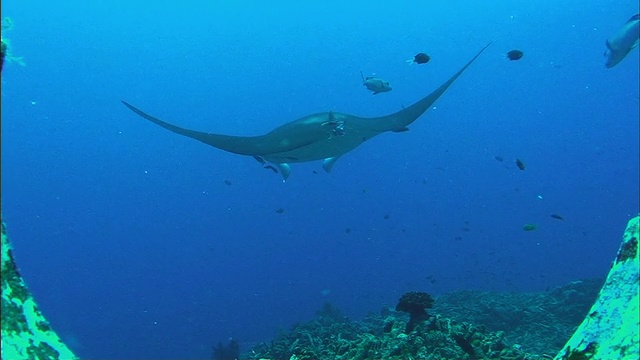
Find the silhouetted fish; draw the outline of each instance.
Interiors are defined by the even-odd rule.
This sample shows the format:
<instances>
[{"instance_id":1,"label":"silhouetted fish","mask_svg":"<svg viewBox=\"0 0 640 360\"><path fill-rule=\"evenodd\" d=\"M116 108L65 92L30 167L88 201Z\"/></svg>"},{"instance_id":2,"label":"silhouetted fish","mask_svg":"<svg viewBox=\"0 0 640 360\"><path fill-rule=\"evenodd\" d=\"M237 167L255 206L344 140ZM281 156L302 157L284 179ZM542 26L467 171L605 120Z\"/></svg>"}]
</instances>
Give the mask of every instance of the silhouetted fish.
<instances>
[{"instance_id":1,"label":"silhouetted fish","mask_svg":"<svg viewBox=\"0 0 640 360\"><path fill-rule=\"evenodd\" d=\"M512 61L521 59L522 58L524 54L522 51L513 49L515 50L512 50L507 53L507 57Z\"/></svg>"},{"instance_id":2,"label":"silhouetted fish","mask_svg":"<svg viewBox=\"0 0 640 360\"><path fill-rule=\"evenodd\" d=\"M518 159L516 159L516 163L517 167L521 170L525 170L526 166L522 160Z\"/></svg>"},{"instance_id":3,"label":"silhouetted fish","mask_svg":"<svg viewBox=\"0 0 640 360\"><path fill-rule=\"evenodd\" d=\"M430 60L430 56L422 52L417 54L411 59L410 59L406 61L410 64L414 63L419 64L425 64L429 62Z\"/></svg>"},{"instance_id":4,"label":"silhouetted fish","mask_svg":"<svg viewBox=\"0 0 640 360\"><path fill-rule=\"evenodd\" d=\"M457 334L451 334L452 337L458 346L460 346L463 351L473 358L475 358L475 350L472 345L464 336Z\"/></svg>"}]
</instances>

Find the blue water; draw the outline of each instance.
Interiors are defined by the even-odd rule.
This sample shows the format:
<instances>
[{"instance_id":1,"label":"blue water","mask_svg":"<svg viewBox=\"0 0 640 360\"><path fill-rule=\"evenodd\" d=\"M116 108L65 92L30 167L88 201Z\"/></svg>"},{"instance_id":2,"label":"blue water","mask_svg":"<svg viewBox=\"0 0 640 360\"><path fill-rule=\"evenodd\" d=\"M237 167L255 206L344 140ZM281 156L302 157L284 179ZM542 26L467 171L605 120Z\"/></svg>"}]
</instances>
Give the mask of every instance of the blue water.
<instances>
[{"instance_id":1,"label":"blue water","mask_svg":"<svg viewBox=\"0 0 640 360\"><path fill-rule=\"evenodd\" d=\"M55 329L83 358L209 358L212 344L235 337L245 346L272 338L279 330L309 319L328 300L354 319L396 302L405 291L426 291L436 295L455 290L539 291L581 278L606 276L628 219L638 213L639 58L637 49L613 69L604 68L604 41L638 10L636 1L443 1L367 2L233 1L128 1L96 2L2 1L2 15L13 18L14 28L2 35L10 38L14 54L23 57L26 65L6 64L2 76L2 210L23 276ZM121 98L167 121L197 130L239 135L256 135L308 114L331 110L373 117L396 111L434 90L489 41L495 42L408 132L383 134L344 156L327 175L318 162L296 164L287 183L251 158L227 153L169 132L133 114L120 103ZM374 96L361 85L360 71L388 79L394 91ZM423 50L433 58L427 65L407 65L404 61ZM515 48L525 51L522 60L509 62L504 53ZM515 167L516 157L525 161L524 172ZM522 231L528 223L537 225L536 231Z\"/></svg>"}]
</instances>

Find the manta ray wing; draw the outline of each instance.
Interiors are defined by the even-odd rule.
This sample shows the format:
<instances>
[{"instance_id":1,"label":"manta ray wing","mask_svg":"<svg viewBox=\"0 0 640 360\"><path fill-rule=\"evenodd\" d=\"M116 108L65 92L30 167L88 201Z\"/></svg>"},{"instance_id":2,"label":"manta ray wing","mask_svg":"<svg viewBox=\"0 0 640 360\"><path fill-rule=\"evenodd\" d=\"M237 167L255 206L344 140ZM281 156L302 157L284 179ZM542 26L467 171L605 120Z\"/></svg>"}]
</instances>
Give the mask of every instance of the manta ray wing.
<instances>
[{"instance_id":1,"label":"manta ray wing","mask_svg":"<svg viewBox=\"0 0 640 360\"><path fill-rule=\"evenodd\" d=\"M290 170L289 163L323 160L323 167L328 173L340 157L354 149L366 141L384 132L403 132L408 130L407 126L414 122L434 104L463 72L474 62L491 43L483 48L459 70L435 90L413 104L398 112L381 117L365 118L343 113L327 112L309 115L280 126L265 135L255 136L234 136L201 132L183 128L166 122L148 114L126 102L122 101L125 106L138 115L172 132L198 140L208 145L236 154L254 156L262 162L267 161L275 164L284 179L288 177Z\"/></svg>"}]
</instances>

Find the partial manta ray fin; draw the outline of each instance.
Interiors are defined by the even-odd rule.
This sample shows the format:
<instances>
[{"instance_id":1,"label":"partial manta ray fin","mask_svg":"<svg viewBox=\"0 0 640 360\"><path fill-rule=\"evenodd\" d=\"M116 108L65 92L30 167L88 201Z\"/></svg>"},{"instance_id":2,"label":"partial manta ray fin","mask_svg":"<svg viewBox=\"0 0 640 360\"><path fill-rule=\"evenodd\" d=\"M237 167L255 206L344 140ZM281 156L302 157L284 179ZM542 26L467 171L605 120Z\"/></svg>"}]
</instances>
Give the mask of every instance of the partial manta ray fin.
<instances>
[{"instance_id":1,"label":"partial manta ray fin","mask_svg":"<svg viewBox=\"0 0 640 360\"><path fill-rule=\"evenodd\" d=\"M340 158L338 157L332 157L324 160L322 166L325 171L325 172L330 173L337 160Z\"/></svg>"},{"instance_id":2,"label":"partial manta ray fin","mask_svg":"<svg viewBox=\"0 0 640 360\"><path fill-rule=\"evenodd\" d=\"M267 164L267 162L261 157L257 156L253 156L256 160L262 164L264 169L269 169L276 173L280 173L283 177L283 181L286 181L290 174L291 170L290 165L286 163L274 163L275 167L271 165Z\"/></svg>"},{"instance_id":3,"label":"partial manta ray fin","mask_svg":"<svg viewBox=\"0 0 640 360\"><path fill-rule=\"evenodd\" d=\"M122 100L121 101L125 106L138 115L162 127L175 133L202 141L206 142L207 133L185 129L171 124L163 121L148 114L128 103Z\"/></svg>"},{"instance_id":4,"label":"partial manta ray fin","mask_svg":"<svg viewBox=\"0 0 640 360\"><path fill-rule=\"evenodd\" d=\"M123 100L122 103L133 112L149 121L170 131L184 136L198 140L206 144L232 153L264 158L264 155L293 150L307 145L317 140L322 135L312 134L311 138L302 136L293 137L282 141L274 140L270 134L259 136L237 136L208 133L186 129L166 122L160 119L150 115Z\"/></svg>"},{"instance_id":5,"label":"partial manta ray fin","mask_svg":"<svg viewBox=\"0 0 640 360\"><path fill-rule=\"evenodd\" d=\"M276 166L283 178L283 181L286 181L288 178L291 172L291 168L289 164L287 163L278 163L274 165Z\"/></svg>"},{"instance_id":6,"label":"partial manta ray fin","mask_svg":"<svg viewBox=\"0 0 640 360\"><path fill-rule=\"evenodd\" d=\"M446 81L428 95L411 105L403 108L401 111L384 116L373 118L368 118L367 120L369 127L377 129L381 132L386 131L394 131L401 130L409 125L419 118L422 114L434 104L455 81L493 42L489 42L472 58L465 65Z\"/></svg>"}]
</instances>

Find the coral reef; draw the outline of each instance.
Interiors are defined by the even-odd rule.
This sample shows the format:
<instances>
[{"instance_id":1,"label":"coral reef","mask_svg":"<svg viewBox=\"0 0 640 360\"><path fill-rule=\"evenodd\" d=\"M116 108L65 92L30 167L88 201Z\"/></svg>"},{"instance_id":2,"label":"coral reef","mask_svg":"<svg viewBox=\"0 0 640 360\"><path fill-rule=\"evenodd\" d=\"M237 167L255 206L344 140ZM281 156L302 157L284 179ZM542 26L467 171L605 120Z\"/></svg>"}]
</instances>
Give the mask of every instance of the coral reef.
<instances>
[{"instance_id":1,"label":"coral reef","mask_svg":"<svg viewBox=\"0 0 640 360\"><path fill-rule=\"evenodd\" d=\"M370 314L360 322L349 321L336 307L326 304L313 321L295 325L290 332L281 334L268 344L264 343L254 347L245 357L252 359L428 359L432 360L451 359L555 359L559 360L600 359L637 359L639 355L639 317L638 306L640 273L638 247L639 220L637 216L629 222L622 244L604 286L601 279L576 281L548 291L536 293L504 293L469 291L456 292L439 297L431 309L434 300L422 293L405 294L394 311L386 307L378 314ZM424 318L408 333L404 332L411 317L399 311L413 313ZM425 316L428 307L433 316ZM571 336L565 346L563 342Z\"/></svg>"},{"instance_id":2,"label":"coral reef","mask_svg":"<svg viewBox=\"0 0 640 360\"><path fill-rule=\"evenodd\" d=\"M434 300L429 294L422 292L408 292L401 297L396 307L396 311L406 312L410 314L410 319L405 330L405 333L410 333L415 327L415 326L429 318L429 316L425 309L433 307Z\"/></svg>"},{"instance_id":3,"label":"coral reef","mask_svg":"<svg viewBox=\"0 0 640 360\"><path fill-rule=\"evenodd\" d=\"M434 307L434 311L444 316L460 321L464 320L476 324L482 324L490 331L504 331L506 340L510 343L521 344L528 352L539 353L555 353L561 349L565 342L572 334L585 316L596 297L603 280L599 279L588 279L572 282L568 284L545 292L525 293L509 292L505 293L473 291L462 291L450 293L439 297Z\"/></svg>"},{"instance_id":4,"label":"coral reef","mask_svg":"<svg viewBox=\"0 0 640 360\"><path fill-rule=\"evenodd\" d=\"M2 19L2 27L1 25L2 32L2 36L1 40L2 46L2 62L0 66L0 70L3 67L5 59L9 63L17 63L18 65L25 66L24 58L14 55L11 50L11 44L9 40L4 36L5 33L13 28L13 23L11 19L7 17Z\"/></svg>"},{"instance_id":5,"label":"coral reef","mask_svg":"<svg viewBox=\"0 0 640 360\"><path fill-rule=\"evenodd\" d=\"M213 349L212 360L233 360L240 359L240 345L238 341L232 338L229 341L227 345L223 345L220 341Z\"/></svg>"},{"instance_id":6,"label":"coral reef","mask_svg":"<svg viewBox=\"0 0 640 360\"><path fill-rule=\"evenodd\" d=\"M434 315L417 324L410 334L404 333L409 320L408 315L385 308L378 314L369 314L363 321L357 322L350 321L331 305L326 304L313 321L295 325L290 332L281 334L269 344L263 343L253 348L247 357L253 359L295 359L300 360L323 359L402 359L415 358L433 360L456 359L504 359L523 360L537 358L527 354L517 346L510 346L505 341L503 332L488 333L484 327L448 319L438 315Z\"/></svg>"}]
</instances>

